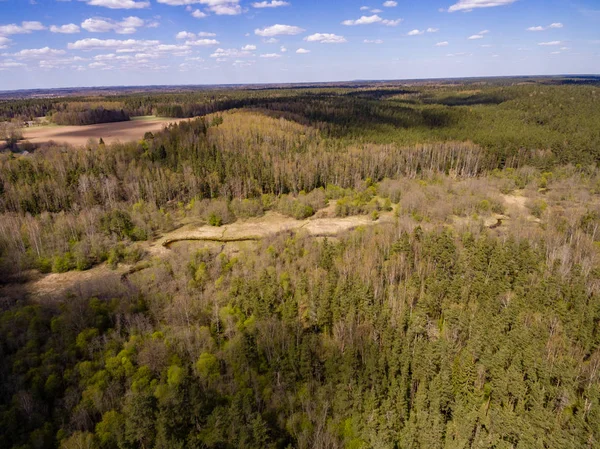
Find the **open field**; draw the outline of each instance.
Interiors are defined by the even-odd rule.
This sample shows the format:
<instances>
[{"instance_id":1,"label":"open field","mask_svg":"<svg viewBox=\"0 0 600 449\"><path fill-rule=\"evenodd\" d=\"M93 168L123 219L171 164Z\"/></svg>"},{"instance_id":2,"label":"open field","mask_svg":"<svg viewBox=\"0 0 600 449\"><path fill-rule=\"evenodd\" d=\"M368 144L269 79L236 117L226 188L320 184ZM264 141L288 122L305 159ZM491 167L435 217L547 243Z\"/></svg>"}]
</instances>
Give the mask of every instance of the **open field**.
<instances>
[{"instance_id":1,"label":"open field","mask_svg":"<svg viewBox=\"0 0 600 449\"><path fill-rule=\"evenodd\" d=\"M84 145L91 139L98 141L101 137L106 144L108 144L119 141L124 142L139 139L147 132L157 132L172 123L177 123L185 119L159 118L156 117L152 118L145 117L141 120L134 120L122 122L107 123L83 126L51 126L27 129L24 129L23 134L24 139L32 143L38 144L52 141L74 145Z\"/></svg>"}]
</instances>

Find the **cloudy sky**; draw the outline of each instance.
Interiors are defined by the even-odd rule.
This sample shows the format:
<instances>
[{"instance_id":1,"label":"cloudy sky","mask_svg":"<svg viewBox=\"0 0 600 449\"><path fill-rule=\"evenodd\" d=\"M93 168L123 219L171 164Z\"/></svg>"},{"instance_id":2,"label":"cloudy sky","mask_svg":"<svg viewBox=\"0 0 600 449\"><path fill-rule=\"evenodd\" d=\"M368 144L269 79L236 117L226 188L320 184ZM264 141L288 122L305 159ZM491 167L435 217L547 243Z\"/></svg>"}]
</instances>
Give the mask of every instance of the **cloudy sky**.
<instances>
[{"instance_id":1,"label":"cloudy sky","mask_svg":"<svg viewBox=\"0 0 600 449\"><path fill-rule=\"evenodd\" d=\"M31 88L122 85L251 83L454 77L466 76L600 73L600 0L255 0L0 0L0 90Z\"/></svg>"}]
</instances>

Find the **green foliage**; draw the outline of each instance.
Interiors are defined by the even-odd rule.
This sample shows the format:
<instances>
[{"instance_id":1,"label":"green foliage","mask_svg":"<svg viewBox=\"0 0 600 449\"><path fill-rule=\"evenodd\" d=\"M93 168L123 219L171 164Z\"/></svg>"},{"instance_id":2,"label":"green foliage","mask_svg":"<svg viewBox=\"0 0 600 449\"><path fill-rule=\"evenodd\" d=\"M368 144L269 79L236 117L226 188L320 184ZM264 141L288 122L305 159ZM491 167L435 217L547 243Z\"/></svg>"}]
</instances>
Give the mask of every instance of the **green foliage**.
<instances>
[{"instance_id":1,"label":"green foliage","mask_svg":"<svg viewBox=\"0 0 600 449\"><path fill-rule=\"evenodd\" d=\"M49 149L24 157L0 156L0 263L2 295L16 295L0 309L0 446L15 448L264 448L597 447L600 441L600 332L599 212L591 199L599 186L598 162L597 107L593 85L553 85L543 80L520 85L494 80L490 84L241 90L115 96L109 109L183 117L251 106L255 111L225 112L175 126L137 142L71 152ZM110 266L142 260L145 241L187 220L220 226L272 210L304 220L331 202L339 216L363 214L381 222L322 239L286 232L248 245L174 249L162 260L149 260L100 295L88 295L91 283L53 301L31 296L7 275L31 267L60 273L106 261ZM9 107L0 102L0 115L75 112L84 100L21 99ZM525 207L506 208L514 225L490 229L469 216L505 213L498 191L532 197ZM575 160L580 166L556 165Z\"/></svg>"}]
</instances>

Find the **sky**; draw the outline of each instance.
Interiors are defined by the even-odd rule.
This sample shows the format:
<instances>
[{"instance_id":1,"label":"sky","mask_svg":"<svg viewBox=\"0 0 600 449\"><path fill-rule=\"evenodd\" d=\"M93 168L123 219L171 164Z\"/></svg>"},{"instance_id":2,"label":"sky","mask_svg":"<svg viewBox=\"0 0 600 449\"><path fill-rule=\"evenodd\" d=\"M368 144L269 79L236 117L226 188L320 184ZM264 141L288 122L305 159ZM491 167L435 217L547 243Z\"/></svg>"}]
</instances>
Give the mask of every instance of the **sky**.
<instances>
[{"instance_id":1,"label":"sky","mask_svg":"<svg viewBox=\"0 0 600 449\"><path fill-rule=\"evenodd\" d=\"M600 0L204 0L0 0L0 90L62 87L270 83L526 75L600 74Z\"/></svg>"}]
</instances>

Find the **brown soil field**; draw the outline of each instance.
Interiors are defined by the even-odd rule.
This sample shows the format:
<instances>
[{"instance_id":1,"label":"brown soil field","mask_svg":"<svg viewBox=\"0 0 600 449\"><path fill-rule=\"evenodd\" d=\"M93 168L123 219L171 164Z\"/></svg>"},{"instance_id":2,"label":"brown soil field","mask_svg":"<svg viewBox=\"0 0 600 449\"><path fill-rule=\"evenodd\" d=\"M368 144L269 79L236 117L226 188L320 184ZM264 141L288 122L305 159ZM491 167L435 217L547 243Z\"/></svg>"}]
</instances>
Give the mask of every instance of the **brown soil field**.
<instances>
[{"instance_id":1,"label":"brown soil field","mask_svg":"<svg viewBox=\"0 0 600 449\"><path fill-rule=\"evenodd\" d=\"M151 119L135 120L123 122L108 123L83 126L53 126L34 128L27 128L23 130L24 139L32 143L39 144L51 141L70 144L76 146L86 145L91 138L97 142L101 137L106 144L120 141L122 142L140 139L147 132L156 132L161 130L168 125L172 123L176 123L186 119L149 118Z\"/></svg>"}]
</instances>

